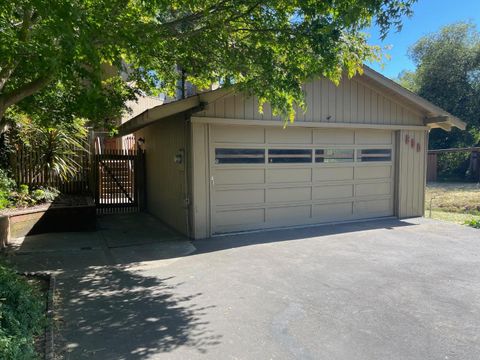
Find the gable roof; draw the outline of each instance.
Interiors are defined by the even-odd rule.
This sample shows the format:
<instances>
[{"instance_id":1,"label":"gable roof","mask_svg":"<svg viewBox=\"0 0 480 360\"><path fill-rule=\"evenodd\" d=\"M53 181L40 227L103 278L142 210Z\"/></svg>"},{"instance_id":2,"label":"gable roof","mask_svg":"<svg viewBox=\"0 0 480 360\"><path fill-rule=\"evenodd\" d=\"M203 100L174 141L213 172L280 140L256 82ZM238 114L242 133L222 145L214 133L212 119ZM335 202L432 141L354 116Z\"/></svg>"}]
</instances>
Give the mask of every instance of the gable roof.
<instances>
[{"instance_id":1,"label":"gable roof","mask_svg":"<svg viewBox=\"0 0 480 360\"><path fill-rule=\"evenodd\" d=\"M364 66L364 74L359 76L367 82L370 82L381 88L395 97L400 97L405 102L424 111L426 114L424 121L425 125L429 125L431 127L440 127L449 130L453 127L456 127L462 130L466 129L466 123L458 118L404 87L392 80L375 71L367 66Z\"/></svg>"},{"instance_id":2,"label":"gable roof","mask_svg":"<svg viewBox=\"0 0 480 360\"><path fill-rule=\"evenodd\" d=\"M418 109L425 114L424 124L432 128L439 127L449 132L453 126L465 131L466 125L463 121L442 109L377 72L365 65L363 74L355 76L359 80L374 86L414 108ZM202 110L205 105L214 102L220 98L235 92L234 88L222 88L202 93L183 99L174 101L148 109L120 125L118 135L122 136L136 131L155 122L177 114L184 113L188 111L193 112Z\"/></svg>"}]
</instances>

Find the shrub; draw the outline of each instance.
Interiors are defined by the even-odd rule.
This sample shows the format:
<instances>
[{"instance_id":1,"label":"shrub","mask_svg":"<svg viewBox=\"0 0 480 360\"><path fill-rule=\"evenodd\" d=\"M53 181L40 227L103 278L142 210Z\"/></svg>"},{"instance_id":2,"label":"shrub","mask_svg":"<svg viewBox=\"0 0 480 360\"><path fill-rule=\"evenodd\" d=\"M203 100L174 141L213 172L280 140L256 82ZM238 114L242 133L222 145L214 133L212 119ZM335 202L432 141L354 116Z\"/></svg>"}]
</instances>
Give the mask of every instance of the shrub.
<instances>
[{"instance_id":1,"label":"shrub","mask_svg":"<svg viewBox=\"0 0 480 360\"><path fill-rule=\"evenodd\" d=\"M9 177L6 171L0 168L0 210L1 210L7 207L11 204L11 202L9 198L11 194L12 191L16 188L16 184L14 180Z\"/></svg>"},{"instance_id":2,"label":"shrub","mask_svg":"<svg viewBox=\"0 0 480 360\"><path fill-rule=\"evenodd\" d=\"M37 189L32 191L30 195L35 202L37 203L52 202L60 193L57 189L50 187L40 187Z\"/></svg>"},{"instance_id":3,"label":"shrub","mask_svg":"<svg viewBox=\"0 0 480 360\"><path fill-rule=\"evenodd\" d=\"M17 207L26 207L30 205L34 205L35 201L30 197L28 185L24 184L20 185L17 191L10 192L9 199L12 204L13 205Z\"/></svg>"},{"instance_id":4,"label":"shrub","mask_svg":"<svg viewBox=\"0 0 480 360\"><path fill-rule=\"evenodd\" d=\"M444 180L466 180L469 163L470 154L467 152L451 152L447 153L442 153L438 155L438 175L439 179Z\"/></svg>"},{"instance_id":5,"label":"shrub","mask_svg":"<svg viewBox=\"0 0 480 360\"><path fill-rule=\"evenodd\" d=\"M4 170L0 168L0 191L8 192L13 190L16 188L16 184L14 180L9 177L7 172Z\"/></svg>"},{"instance_id":6,"label":"shrub","mask_svg":"<svg viewBox=\"0 0 480 360\"><path fill-rule=\"evenodd\" d=\"M473 219L466 221L465 224L472 227L479 229L480 229L480 220L478 219Z\"/></svg>"},{"instance_id":7,"label":"shrub","mask_svg":"<svg viewBox=\"0 0 480 360\"><path fill-rule=\"evenodd\" d=\"M46 324L44 315L45 303L41 296L39 289L29 284L26 279L15 273L12 269L0 264L0 358L6 360L20 360L33 359L38 357L35 351L34 342L34 338L41 333Z\"/></svg>"},{"instance_id":8,"label":"shrub","mask_svg":"<svg viewBox=\"0 0 480 360\"><path fill-rule=\"evenodd\" d=\"M6 206L23 207L31 206L47 202L52 202L60 193L57 189L50 187L40 187L30 192L28 185L23 184L19 186L18 190L10 192L7 198L8 201Z\"/></svg>"}]
</instances>

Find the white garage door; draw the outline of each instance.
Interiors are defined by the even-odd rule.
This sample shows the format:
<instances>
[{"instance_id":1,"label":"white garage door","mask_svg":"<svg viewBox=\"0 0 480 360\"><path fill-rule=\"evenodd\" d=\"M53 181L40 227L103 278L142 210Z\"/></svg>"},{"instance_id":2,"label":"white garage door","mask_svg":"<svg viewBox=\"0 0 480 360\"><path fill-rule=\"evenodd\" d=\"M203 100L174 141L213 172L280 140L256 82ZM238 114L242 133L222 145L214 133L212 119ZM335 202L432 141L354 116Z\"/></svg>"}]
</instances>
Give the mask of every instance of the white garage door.
<instances>
[{"instance_id":1,"label":"white garage door","mask_svg":"<svg viewBox=\"0 0 480 360\"><path fill-rule=\"evenodd\" d=\"M251 126L228 126L210 125L211 224L213 233L217 233L358 219L393 215L394 173L394 136L393 131L373 130L286 128Z\"/></svg>"}]
</instances>

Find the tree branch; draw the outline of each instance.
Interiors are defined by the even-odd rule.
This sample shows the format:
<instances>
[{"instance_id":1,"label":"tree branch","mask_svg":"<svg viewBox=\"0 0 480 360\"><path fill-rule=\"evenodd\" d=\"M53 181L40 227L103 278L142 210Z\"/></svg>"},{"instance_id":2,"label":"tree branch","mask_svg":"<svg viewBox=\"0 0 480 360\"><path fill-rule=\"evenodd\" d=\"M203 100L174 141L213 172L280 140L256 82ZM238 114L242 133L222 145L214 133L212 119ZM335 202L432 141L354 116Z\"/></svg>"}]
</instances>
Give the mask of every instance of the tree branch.
<instances>
[{"instance_id":1,"label":"tree branch","mask_svg":"<svg viewBox=\"0 0 480 360\"><path fill-rule=\"evenodd\" d=\"M14 90L7 94L2 94L0 97L0 107L8 108L8 107L17 103L40 90L44 87L51 81L51 77L47 76L42 76Z\"/></svg>"},{"instance_id":2,"label":"tree branch","mask_svg":"<svg viewBox=\"0 0 480 360\"><path fill-rule=\"evenodd\" d=\"M9 79L14 71L17 65L16 61L15 63L9 64L3 67L0 72L0 92L2 91L6 83Z\"/></svg>"}]
</instances>

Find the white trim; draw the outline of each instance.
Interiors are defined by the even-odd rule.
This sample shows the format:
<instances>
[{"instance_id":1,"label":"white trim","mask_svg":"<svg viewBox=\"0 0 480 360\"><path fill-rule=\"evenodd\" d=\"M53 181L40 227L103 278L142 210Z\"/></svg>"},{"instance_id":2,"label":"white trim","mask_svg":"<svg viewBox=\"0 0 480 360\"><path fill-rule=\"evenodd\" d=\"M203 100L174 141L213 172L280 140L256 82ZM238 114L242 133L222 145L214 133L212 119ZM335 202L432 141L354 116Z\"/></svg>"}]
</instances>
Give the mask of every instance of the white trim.
<instances>
[{"instance_id":1,"label":"white trim","mask_svg":"<svg viewBox=\"0 0 480 360\"><path fill-rule=\"evenodd\" d=\"M404 125L367 124L359 123L333 123L315 122L295 121L292 123L288 123L287 127L320 128L345 128L368 129L397 130L426 130L430 128L426 126ZM257 126L273 126L282 127L284 126L284 122L280 120L277 121L273 120L249 120L230 118L202 117L198 116L191 116L191 122L195 123L222 125L234 125Z\"/></svg>"}]
</instances>

